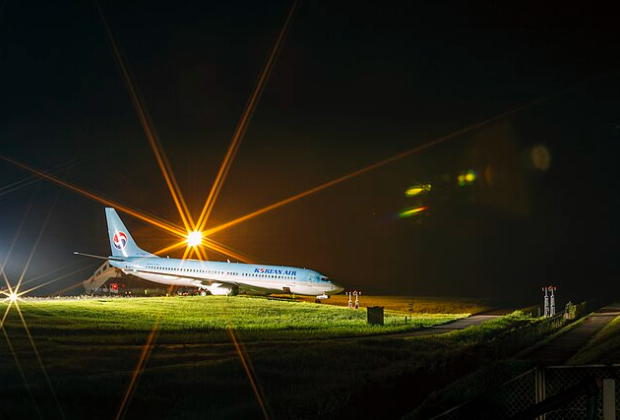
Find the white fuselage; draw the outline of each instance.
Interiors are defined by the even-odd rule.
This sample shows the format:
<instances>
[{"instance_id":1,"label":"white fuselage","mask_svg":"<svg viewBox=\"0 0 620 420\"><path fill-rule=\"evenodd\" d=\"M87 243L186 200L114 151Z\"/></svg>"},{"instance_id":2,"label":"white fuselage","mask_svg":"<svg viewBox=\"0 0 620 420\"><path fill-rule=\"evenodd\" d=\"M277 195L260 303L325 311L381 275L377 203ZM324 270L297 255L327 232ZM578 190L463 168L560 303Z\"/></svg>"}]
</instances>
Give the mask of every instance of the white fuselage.
<instances>
[{"instance_id":1,"label":"white fuselage","mask_svg":"<svg viewBox=\"0 0 620 420\"><path fill-rule=\"evenodd\" d=\"M110 265L121 269L124 273L133 275L151 281L171 285L181 286L198 287L209 290L213 294L228 294L236 287L241 292L268 294L273 293L288 293L304 295L329 295L338 293L344 289L316 271L294 267L261 265L193 260L185 260L173 258L128 257L121 261L110 260Z\"/></svg>"}]
</instances>

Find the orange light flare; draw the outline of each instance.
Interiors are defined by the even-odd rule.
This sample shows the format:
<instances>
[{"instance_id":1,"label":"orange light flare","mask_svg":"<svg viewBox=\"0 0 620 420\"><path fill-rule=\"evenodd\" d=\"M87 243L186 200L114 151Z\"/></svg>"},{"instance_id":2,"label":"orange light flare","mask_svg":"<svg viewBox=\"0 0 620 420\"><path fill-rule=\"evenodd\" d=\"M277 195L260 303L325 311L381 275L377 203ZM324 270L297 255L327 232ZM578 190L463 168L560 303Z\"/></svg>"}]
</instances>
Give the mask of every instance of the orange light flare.
<instances>
[{"instance_id":1,"label":"orange light flare","mask_svg":"<svg viewBox=\"0 0 620 420\"><path fill-rule=\"evenodd\" d=\"M204 268L204 262L208 260L207 252L205 248L204 239L201 232L195 231L188 235L187 246L191 248L196 257L200 262L202 267Z\"/></svg>"},{"instance_id":2,"label":"orange light flare","mask_svg":"<svg viewBox=\"0 0 620 420\"><path fill-rule=\"evenodd\" d=\"M161 324L162 316L161 312L153 325L153 326L145 344L144 345L136 367L133 372L131 381L125 393L115 420L119 420L124 417L125 413L137 386L139 380L145 368L155 345L155 341L159 333ZM172 284L168 288L167 294L170 295L174 287Z\"/></svg>"},{"instance_id":3,"label":"orange light flare","mask_svg":"<svg viewBox=\"0 0 620 420\"><path fill-rule=\"evenodd\" d=\"M223 255L243 262L250 263L255 262L252 258L244 254L225 245L208 238L201 236L200 243L194 242L190 243L189 238L172 244L155 252L154 255L162 255L179 249L185 247L183 260L190 258L195 254L199 260L207 261L206 250L209 249Z\"/></svg>"},{"instance_id":4,"label":"orange light flare","mask_svg":"<svg viewBox=\"0 0 620 420\"><path fill-rule=\"evenodd\" d=\"M421 145L405 151L393 156L374 163L358 170L295 195L241 217L204 231L204 236L211 236L224 230L278 208L351 179L399 160L421 152L432 147L492 123L549 100L556 95L550 95L514 109L481 121Z\"/></svg>"},{"instance_id":5,"label":"orange light flare","mask_svg":"<svg viewBox=\"0 0 620 420\"><path fill-rule=\"evenodd\" d=\"M6 185L0 188L0 197L28 187L40 180L36 175L30 175L20 180L8 185ZM84 157L77 159L70 162L50 168L49 173L53 174L57 174L61 172L66 171L70 169L74 166L80 163L86 162L89 158Z\"/></svg>"},{"instance_id":6,"label":"orange light flare","mask_svg":"<svg viewBox=\"0 0 620 420\"><path fill-rule=\"evenodd\" d=\"M154 216L148 215L140 211L136 210L107 198L98 195L89 191L84 188L71 183L26 164L4 156L0 154L0 159L19 167L63 188L79 194L107 206L115 208L149 224L174 235L181 238L185 238L187 234L187 230L183 230L182 228Z\"/></svg>"},{"instance_id":7,"label":"orange light flare","mask_svg":"<svg viewBox=\"0 0 620 420\"><path fill-rule=\"evenodd\" d=\"M122 78L135 109L147 139L153 151L157 162L186 230L194 229L195 225L167 157L156 132L153 124L149 116L141 96L133 80L120 52L120 49L111 31L99 2L96 2L97 7L105 28L106 33L109 39L113 55L119 68Z\"/></svg>"},{"instance_id":8,"label":"orange light flare","mask_svg":"<svg viewBox=\"0 0 620 420\"><path fill-rule=\"evenodd\" d=\"M117 414L116 419L119 420L123 418L137 386L139 379L143 372L150 357L150 355L154 347L154 343L160 329L162 315L160 314L157 320L153 326L145 344L144 345L140 357L132 375L131 381L125 393ZM157 254L177 249L187 245L187 241L183 240L157 252ZM186 246L183 254L181 267L197 248ZM171 285L168 290L169 295L172 291L173 285Z\"/></svg>"},{"instance_id":9,"label":"orange light flare","mask_svg":"<svg viewBox=\"0 0 620 420\"><path fill-rule=\"evenodd\" d=\"M242 141L267 82L280 53L296 12L298 9L300 2L296 0L293 4L262 71L254 90L248 101L233 135L233 137L209 194L198 219L196 226L199 231L204 230L212 210Z\"/></svg>"},{"instance_id":10,"label":"orange light flare","mask_svg":"<svg viewBox=\"0 0 620 420\"><path fill-rule=\"evenodd\" d=\"M181 267L182 267L184 263L188 258L189 257L191 252L192 252L192 247L186 247L186 248L183 255L181 259L182 260Z\"/></svg>"},{"instance_id":11,"label":"orange light flare","mask_svg":"<svg viewBox=\"0 0 620 420\"><path fill-rule=\"evenodd\" d=\"M183 256L181 257L181 261L185 262L185 260L186 260L190 257L192 252L192 248L191 247L187 247L186 249L185 247L185 252L183 252Z\"/></svg>"},{"instance_id":12,"label":"orange light flare","mask_svg":"<svg viewBox=\"0 0 620 420\"><path fill-rule=\"evenodd\" d=\"M252 258L242 253L209 238L207 238L203 241L203 245L207 248L212 250L218 253L235 259L249 264L253 264L254 262Z\"/></svg>"},{"instance_id":13,"label":"orange light flare","mask_svg":"<svg viewBox=\"0 0 620 420\"><path fill-rule=\"evenodd\" d=\"M202 243L203 235L202 237L202 232L198 231L194 231L189 233L188 232L186 243L187 241L188 246L192 247L196 247L200 245Z\"/></svg>"},{"instance_id":14,"label":"orange light flare","mask_svg":"<svg viewBox=\"0 0 620 420\"><path fill-rule=\"evenodd\" d=\"M208 261L208 255L206 251L200 247L196 247L195 250L198 258L201 262L202 263L206 261Z\"/></svg>"},{"instance_id":15,"label":"orange light flare","mask_svg":"<svg viewBox=\"0 0 620 420\"><path fill-rule=\"evenodd\" d=\"M195 251L198 259L200 262L201 268L205 269L205 262L208 262L208 255L206 249L204 249L204 247L197 246L199 247L195 247Z\"/></svg>"},{"instance_id":16,"label":"orange light flare","mask_svg":"<svg viewBox=\"0 0 620 420\"><path fill-rule=\"evenodd\" d=\"M182 247L187 245L187 240L183 240L161 249L153 253L154 254L160 256L164 254L169 252L174 251Z\"/></svg>"},{"instance_id":17,"label":"orange light flare","mask_svg":"<svg viewBox=\"0 0 620 420\"><path fill-rule=\"evenodd\" d=\"M203 237L201 232L197 231L188 231L185 235L184 239L180 241L174 243L153 253L159 256L164 254L168 252L174 251L184 246L188 248L195 248L199 247L202 243Z\"/></svg>"},{"instance_id":18,"label":"orange light flare","mask_svg":"<svg viewBox=\"0 0 620 420\"><path fill-rule=\"evenodd\" d=\"M236 350L241 361L243 367L249 379L252 388L258 403L265 419L269 419L266 405L262 394L262 390L257 382L255 378L256 376L248 356L247 358L247 353L243 351L236 337L236 334L232 328L228 327L227 329L234 344Z\"/></svg>"},{"instance_id":19,"label":"orange light flare","mask_svg":"<svg viewBox=\"0 0 620 420\"><path fill-rule=\"evenodd\" d=\"M139 380L145 368L146 364L149 359L154 346L155 339L159 332L161 321L161 314L154 324L140 355L136 367L133 372L131 381L125 393L117 414L115 418L116 420L120 420L124 417L126 410L137 386ZM172 291L170 287L168 291Z\"/></svg>"}]
</instances>

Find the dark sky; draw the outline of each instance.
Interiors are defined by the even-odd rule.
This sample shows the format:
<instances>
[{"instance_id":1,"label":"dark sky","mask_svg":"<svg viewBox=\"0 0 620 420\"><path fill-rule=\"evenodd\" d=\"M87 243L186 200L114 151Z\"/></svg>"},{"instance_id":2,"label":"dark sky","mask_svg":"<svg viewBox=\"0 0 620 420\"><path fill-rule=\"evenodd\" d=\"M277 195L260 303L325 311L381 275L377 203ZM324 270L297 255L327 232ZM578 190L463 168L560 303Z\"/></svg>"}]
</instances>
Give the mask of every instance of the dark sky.
<instances>
[{"instance_id":1,"label":"dark sky","mask_svg":"<svg viewBox=\"0 0 620 420\"><path fill-rule=\"evenodd\" d=\"M509 117L296 202L218 234L215 239L267 263L309 267L325 273L346 286L371 292L479 296L537 296L542 285L553 283L574 300L618 283L617 160L620 127L618 10L581 2L517 2L393 3L365 5L361 2L307 2L302 5L213 212L211 227L485 119L551 95L549 99ZM180 222L119 73L94 2L46 2L6 1L0 15L0 153L45 170L73 163L60 176L93 191L174 222ZM287 1L193 2L176 3L103 1L102 6L190 206L198 214L213 181L241 113L292 3ZM19 275L48 213L52 212L26 279L75 262L74 269L90 263L72 255L73 250L108 255L103 205L45 182L14 190L0 189L0 253L4 257L22 219L26 224L6 269L13 278ZM431 207L426 216L401 220L395 215L411 203L404 196L405 189L414 182L433 182L433 193L421 203ZM154 250L171 243L172 237L125 214L124 220L142 247ZM8 163L0 162L0 188L30 176ZM536 169L530 156L535 146L543 146L552 157L548 170ZM471 168L480 175L472 186L460 188L455 184L458 173ZM52 293L87 276L87 270L44 289Z\"/></svg>"}]
</instances>

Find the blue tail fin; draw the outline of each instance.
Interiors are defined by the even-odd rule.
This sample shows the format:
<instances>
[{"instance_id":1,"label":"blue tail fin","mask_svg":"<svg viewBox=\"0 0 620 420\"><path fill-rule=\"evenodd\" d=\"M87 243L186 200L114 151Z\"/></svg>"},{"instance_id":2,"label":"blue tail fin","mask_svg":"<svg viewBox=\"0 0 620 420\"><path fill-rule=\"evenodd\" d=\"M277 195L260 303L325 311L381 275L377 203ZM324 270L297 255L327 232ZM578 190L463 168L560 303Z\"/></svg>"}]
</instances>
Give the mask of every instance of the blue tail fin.
<instances>
[{"instance_id":1,"label":"blue tail fin","mask_svg":"<svg viewBox=\"0 0 620 420\"><path fill-rule=\"evenodd\" d=\"M155 255L148 253L137 246L131 235L121 220L114 208L107 208L105 209L112 256L119 257L131 257L135 256L142 257L155 257Z\"/></svg>"}]
</instances>

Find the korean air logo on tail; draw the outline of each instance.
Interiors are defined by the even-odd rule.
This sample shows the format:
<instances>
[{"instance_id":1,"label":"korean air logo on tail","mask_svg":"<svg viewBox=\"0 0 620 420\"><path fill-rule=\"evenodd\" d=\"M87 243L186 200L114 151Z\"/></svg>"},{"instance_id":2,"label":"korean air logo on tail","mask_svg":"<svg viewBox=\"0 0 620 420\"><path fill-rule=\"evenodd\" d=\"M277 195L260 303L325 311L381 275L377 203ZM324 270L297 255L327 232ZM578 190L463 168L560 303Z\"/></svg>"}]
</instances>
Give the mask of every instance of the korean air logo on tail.
<instances>
[{"instance_id":1,"label":"korean air logo on tail","mask_svg":"<svg viewBox=\"0 0 620 420\"><path fill-rule=\"evenodd\" d=\"M113 244L116 249L121 250L125 248L127 244L127 236L124 232L120 231L116 232L113 238Z\"/></svg>"}]
</instances>

